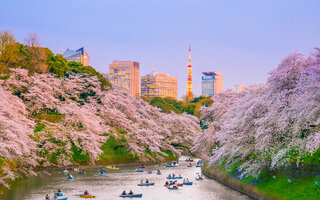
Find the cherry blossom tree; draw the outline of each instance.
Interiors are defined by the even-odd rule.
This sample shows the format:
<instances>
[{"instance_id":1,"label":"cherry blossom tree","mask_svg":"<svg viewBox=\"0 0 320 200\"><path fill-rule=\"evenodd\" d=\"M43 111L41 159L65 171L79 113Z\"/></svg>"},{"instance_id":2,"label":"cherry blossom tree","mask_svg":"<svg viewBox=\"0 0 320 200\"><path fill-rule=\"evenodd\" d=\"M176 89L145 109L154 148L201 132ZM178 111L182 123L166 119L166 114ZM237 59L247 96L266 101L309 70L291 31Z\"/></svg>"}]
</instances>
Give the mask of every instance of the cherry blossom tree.
<instances>
[{"instance_id":1,"label":"cherry blossom tree","mask_svg":"<svg viewBox=\"0 0 320 200\"><path fill-rule=\"evenodd\" d=\"M256 85L251 86L237 96L229 91L212 97L214 102L211 107L202 109L202 119L208 123L208 129L199 135L195 141L193 151L200 155L209 159L211 165L223 165L227 168L235 164L242 164L238 169L246 171L242 174L257 176L263 169L269 168L270 170L283 167L291 163L290 158L294 155L299 165L299 159L307 153L312 153L319 149L320 144L319 140L320 114L319 106L320 94L320 50L318 47L315 53L308 57L304 57L302 54L297 52L290 55L283 60L276 69L271 72L266 84Z\"/></svg>"}]
</instances>

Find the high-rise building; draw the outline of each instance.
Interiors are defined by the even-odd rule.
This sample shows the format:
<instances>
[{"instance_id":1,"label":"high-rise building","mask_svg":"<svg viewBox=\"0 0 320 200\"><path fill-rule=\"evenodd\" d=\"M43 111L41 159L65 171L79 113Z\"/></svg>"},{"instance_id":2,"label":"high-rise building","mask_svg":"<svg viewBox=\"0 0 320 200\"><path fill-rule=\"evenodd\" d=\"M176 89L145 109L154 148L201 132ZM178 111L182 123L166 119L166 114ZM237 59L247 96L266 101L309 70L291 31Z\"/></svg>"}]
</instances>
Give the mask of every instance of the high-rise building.
<instances>
[{"instance_id":1,"label":"high-rise building","mask_svg":"<svg viewBox=\"0 0 320 200\"><path fill-rule=\"evenodd\" d=\"M194 99L193 98L193 93L192 78L192 73L191 58L191 48L189 43L189 56L188 71L187 82L187 86L186 97L190 100Z\"/></svg>"},{"instance_id":2,"label":"high-rise building","mask_svg":"<svg viewBox=\"0 0 320 200\"><path fill-rule=\"evenodd\" d=\"M152 73L148 74L145 76L141 77L141 95L145 96L149 98L156 97L170 97L176 99L177 99L177 78L171 77L170 78L169 74L152 72Z\"/></svg>"},{"instance_id":3,"label":"high-rise building","mask_svg":"<svg viewBox=\"0 0 320 200\"><path fill-rule=\"evenodd\" d=\"M109 80L111 83L115 83L120 85L129 90L131 96L139 96L139 90L140 68L140 64L139 62L131 61L113 61L109 66Z\"/></svg>"},{"instance_id":4,"label":"high-rise building","mask_svg":"<svg viewBox=\"0 0 320 200\"><path fill-rule=\"evenodd\" d=\"M232 88L233 92L241 92L247 87L245 85L241 84L234 84L233 86L233 90Z\"/></svg>"},{"instance_id":5,"label":"high-rise building","mask_svg":"<svg viewBox=\"0 0 320 200\"><path fill-rule=\"evenodd\" d=\"M88 53L84 47L81 48L76 50L67 49L64 53L63 56L64 57L69 61L72 61L79 62L85 66L90 66L90 57Z\"/></svg>"},{"instance_id":6,"label":"high-rise building","mask_svg":"<svg viewBox=\"0 0 320 200\"><path fill-rule=\"evenodd\" d=\"M203 72L202 81L202 95L207 96L212 96L215 94L223 92L223 77L221 72Z\"/></svg>"}]
</instances>

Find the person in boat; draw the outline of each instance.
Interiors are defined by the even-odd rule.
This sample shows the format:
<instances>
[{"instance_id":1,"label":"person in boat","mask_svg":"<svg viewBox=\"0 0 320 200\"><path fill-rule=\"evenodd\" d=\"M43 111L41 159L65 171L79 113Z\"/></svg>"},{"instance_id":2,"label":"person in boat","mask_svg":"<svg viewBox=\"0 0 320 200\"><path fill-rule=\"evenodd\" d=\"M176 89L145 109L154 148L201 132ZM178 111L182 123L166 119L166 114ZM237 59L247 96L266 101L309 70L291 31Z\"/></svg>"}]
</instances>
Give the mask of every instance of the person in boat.
<instances>
[{"instance_id":1,"label":"person in boat","mask_svg":"<svg viewBox=\"0 0 320 200\"><path fill-rule=\"evenodd\" d=\"M58 197L56 193L54 195L54 199L57 199Z\"/></svg>"},{"instance_id":2,"label":"person in boat","mask_svg":"<svg viewBox=\"0 0 320 200\"><path fill-rule=\"evenodd\" d=\"M68 174L68 177L70 178L74 177L70 174Z\"/></svg>"},{"instance_id":3,"label":"person in boat","mask_svg":"<svg viewBox=\"0 0 320 200\"><path fill-rule=\"evenodd\" d=\"M186 181L186 179L184 179L183 182L184 184Z\"/></svg>"},{"instance_id":4,"label":"person in boat","mask_svg":"<svg viewBox=\"0 0 320 200\"><path fill-rule=\"evenodd\" d=\"M147 185L149 182L149 180L147 178L146 181Z\"/></svg>"},{"instance_id":5,"label":"person in boat","mask_svg":"<svg viewBox=\"0 0 320 200\"><path fill-rule=\"evenodd\" d=\"M181 174L179 174L179 177L181 177Z\"/></svg>"},{"instance_id":6,"label":"person in boat","mask_svg":"<svg viewBox=\"0 0 320 200\"><path fill-rule=\"evenodd\" d=\"M166 180L165 185L169 185L169 182L167 181Z\"/></svg>"},{"instance_id":7,"label":"person in boat","mask_svg":"<svg viewBox=\"0 0 320 200\"><path fill-rule=\"evenodd\" d=\"M46 200L50 200L50 196L47 194L45 198Z\"/></svg>"},{"instance_id":8,"label":"person in boat","mask_svg":"<svg viewBox=\"0 0 320 200\"><path fill-rule=\"evenodd\" d=\"M126 195L126 191L124 190L121 195Z\"/></svg>"},{"instance_id":9,"label":"person in boat","mask_svg":"<svg viewBox=\"0 0 320 200\"><path fill-rule=\"evenodd\" d=\"M85 189L84 195L89 196L89 192L86 190Z\"/></svg>"},{"instance_id":10,"label":"person in boat","mask_svg":"<svg viewBox=\"0 0 320 200\"><path fill-rule=\"evenodd\" d=\"M170 173L168 177L171 177L171 175Z\"/></svg>"},{"instance_id":11,"label":"person in boat","mask_svg":"<svg viewBox=\"0 0 320 200\"><path fill-rule=\"evenodd\" d=\"M172 177L175 177L175 174L173 173Z\"/></svg>"},{"instance_id":12,"label":"person in boat","mask_svg":"<svg viewBox=\"0 0 320 200\"><path fill-rule=\"evenodd\" d=\"M129 193L127 194L132 195L133 195L133 193L131 189Z\"/></svg>"},{"instance_id":13,"label":"person in boat","mask_svg":"<svg viewBox=\"0 0 320 200\"><path fill-rule=\"evenodd\" d=\"M187 177L187 182L190 182L188 178Z\"/></svg>"},{"instance_id":14,"label":"person in boat","mask_svg":"<svg viewBox=\"0 0 320 200\"><path fill-rule=\"evenodd\" d=\"M190 164L189 162L189 166L192 166L191 162Z\"/></svg>"},{"instance_id":15,"label":"person in boat","mask_svg":"<svg viewBox=\"0 0 320 200\"><path fill-rule=\"evenodd\" d=\"M157 173L161 173L159 169L158 168Z\"/></svg>"},{"instance_id":16,"label":"person in boat","mask_svg":"<svg viewBox=\"0 0 320 200\"><path fill-rule=\"evenodd\" d=\"M143 180L141 180L141 184L143 184Z\"/></svg>"},{"instance_id":17,"label":"person in boat","mask_svg":"<svg viewBox=\"0 0 320 200\"><path fill-rule=\"evenodd\" d=\"M62 193L62 190L60 189L58 189L58 193Z\"/></svg>"}]
</instances>

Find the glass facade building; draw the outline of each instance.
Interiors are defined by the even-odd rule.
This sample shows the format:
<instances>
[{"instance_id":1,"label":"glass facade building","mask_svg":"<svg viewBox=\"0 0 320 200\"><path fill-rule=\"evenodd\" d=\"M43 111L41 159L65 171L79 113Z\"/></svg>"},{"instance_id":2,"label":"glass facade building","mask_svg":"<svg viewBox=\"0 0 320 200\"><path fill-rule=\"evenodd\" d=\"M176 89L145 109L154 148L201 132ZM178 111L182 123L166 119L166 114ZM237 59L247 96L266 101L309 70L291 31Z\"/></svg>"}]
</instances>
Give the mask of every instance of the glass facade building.
<instances>
[{"instance_id":1,"label":"glass facade building","mask_svg":"<svg viewBox=\"0 0 320 200\"><path fill-rule=\"evenodd\" d=\"M221 72L203 72L202 81L202 95L205 96L212 96L215 94L223 92L223 77Z\"/></svg>"},{"instance_id":2,"label":"glass facade building","mask_svg":"<svg viewBox=\"0 0 320 200\"><path fill-rule=\"evenodd\" d=\"M72 61L79 62L85 66L90 66L90 57L88 53L84 47L81 48L76 50L67 49L64 53L63 56L64 57L69 61Z\"/></svg>"},{"instance_id":3,"label":"glass facade building","mask_svg":"<svg viewBox=\"0 0 320 200\"><path fill-rule=\"evenodd\" d=\"M140 64L139 62L131 61L113 61L109 66L109 76L108 80L112 83L118 84L125 88L129 90L131 96L139 96L139 86L140 86L139 82L140 78Z\"/></svg>"},{"instance_id":4,"label":"glass facade building","mask_svg":"<svg viewBox=\"0 0 320 200\"><path fill-rule=\"evenodd\" d=\"M172 98L177 99L177 78L171 77L170 78L169 74L163 73L157 73L153 72L145 76L141 77L141 95L149 98L158 97L168 97Z\"/></svg>"}]
</instances>

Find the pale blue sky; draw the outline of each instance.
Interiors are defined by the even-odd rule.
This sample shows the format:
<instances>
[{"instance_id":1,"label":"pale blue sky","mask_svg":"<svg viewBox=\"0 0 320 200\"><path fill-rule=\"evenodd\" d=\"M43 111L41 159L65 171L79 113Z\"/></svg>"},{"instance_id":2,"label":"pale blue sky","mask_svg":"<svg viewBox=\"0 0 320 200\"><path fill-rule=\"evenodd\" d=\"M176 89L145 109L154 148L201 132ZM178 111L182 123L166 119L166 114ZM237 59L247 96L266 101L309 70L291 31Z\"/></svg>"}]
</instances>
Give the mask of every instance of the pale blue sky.
<instances>
[{"instance_id":1,"label":"pale blue sky","mask_svg":"<svg viewBox=\"0 0 320 200\"><path fill-rule=\"evenodd\" d=\"M201 92L201 72L213 70L224 72L224 89L231 88L233 84L238 83L248 84L265 82L271 69L275 68L283 58L292 52L298 50L308 55L316 46L320 47L320 0L222 0L218 1L210 0L206 1L172 0L106 0L102 1L66 0L62 1L36 0L20 1L10 0L1 3L0 12L0 30L9 30L15 35L17 40L22 42L29 33L37 33L43 46L50 48L55 53L63 53L66 48L76 49L85 46L91 57L91 65L101 72L107 72L108 64L115 60L135 60L140 62L140 76L150 72L154 69L159 72L166 72L178 78L179 97L185 94L188 57L188 43L191 42L194 88L194 93L199 96Z\"/></svg>"}]
</instances>

